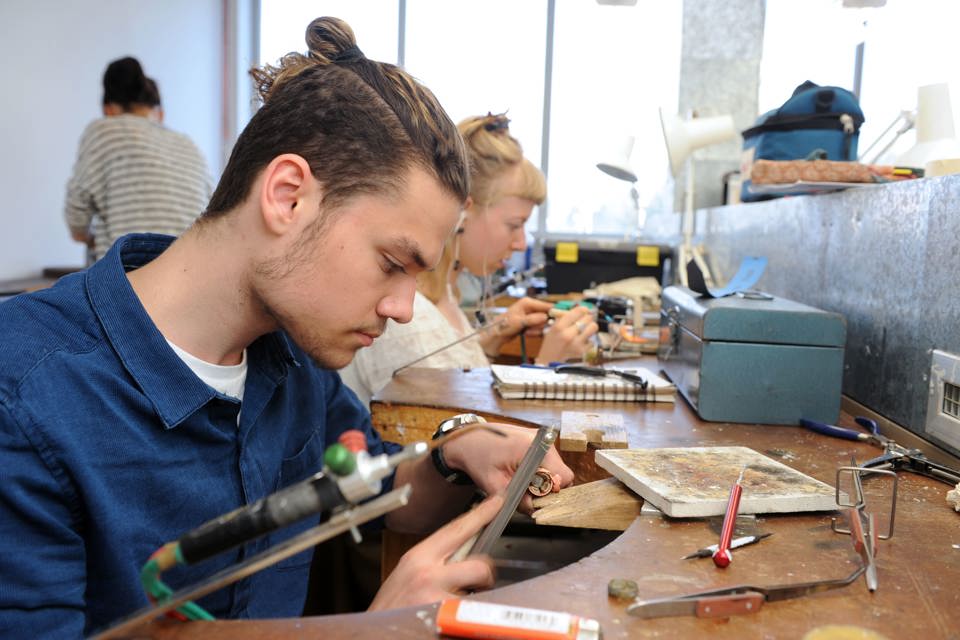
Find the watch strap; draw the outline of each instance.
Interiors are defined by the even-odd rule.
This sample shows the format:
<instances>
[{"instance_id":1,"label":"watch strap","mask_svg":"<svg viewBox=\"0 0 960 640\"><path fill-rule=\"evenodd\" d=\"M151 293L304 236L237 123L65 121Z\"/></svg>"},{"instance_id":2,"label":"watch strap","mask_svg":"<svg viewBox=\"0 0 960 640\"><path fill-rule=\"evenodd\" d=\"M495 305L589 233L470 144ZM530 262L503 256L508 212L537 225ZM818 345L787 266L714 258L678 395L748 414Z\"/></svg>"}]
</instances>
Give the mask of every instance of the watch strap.
<instances>
[{"instance_id":1,"label":"watch strap","mask_svg":"<svg viewBox=\"0 0 960 640\"><path fill-rule=\"evenodd\" d=\"M436 470L447 482L460 485L470 485L475 484L468 474L460 470L452 469L447 463L441 447L437 446L431 451L431 459ZM441 422L433 436L434 440L474 423L485 422L483 418L474 414L459 414Z\"/></svg>"}]
</instances>

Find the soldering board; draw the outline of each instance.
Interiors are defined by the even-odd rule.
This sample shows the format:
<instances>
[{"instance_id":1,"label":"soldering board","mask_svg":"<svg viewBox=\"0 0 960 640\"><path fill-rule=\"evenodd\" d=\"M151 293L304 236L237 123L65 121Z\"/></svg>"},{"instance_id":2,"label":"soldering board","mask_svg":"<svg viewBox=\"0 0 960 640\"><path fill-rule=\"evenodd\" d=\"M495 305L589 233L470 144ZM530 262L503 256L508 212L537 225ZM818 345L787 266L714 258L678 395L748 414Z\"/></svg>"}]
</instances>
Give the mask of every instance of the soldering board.
<instances>
[{"instance_id":1,"label":"soldering board","mask_svg":"<svg viewBox=\"0 0 960 640\"><path fill-rule=\"evenodd\" d=\"M739 514L784 513L832 510L836 508L835 491L833 487L746 447L686 447L680 448L628 449L596 450L596 465L606 470L642 497L671 517L699 517L724 515L731 486L743 468L747 467L742 482L743 489Z\"/></svg>"}]
</instances>

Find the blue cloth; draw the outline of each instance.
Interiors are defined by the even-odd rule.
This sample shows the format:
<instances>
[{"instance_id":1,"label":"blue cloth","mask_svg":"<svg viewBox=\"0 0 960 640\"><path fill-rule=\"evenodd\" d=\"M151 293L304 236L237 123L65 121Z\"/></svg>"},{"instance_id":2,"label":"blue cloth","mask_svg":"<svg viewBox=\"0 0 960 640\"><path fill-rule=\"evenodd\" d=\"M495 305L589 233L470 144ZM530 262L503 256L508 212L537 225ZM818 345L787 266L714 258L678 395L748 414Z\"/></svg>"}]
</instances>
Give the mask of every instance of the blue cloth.
<instances>
[{"instance_id":1,"label":"blue cloth","mask_svg":"<svg viewBox=\"0 0 960 640\"><path fill-rule=\"evenodd\" d=\"M69 275L47 290L15 297L0 304L0 571L0 637L76 637L90 633L148 603L139 584L139 571L152 551L202 523L311 475L322 467L322 451L346 428L364 429L372 455L387 448L371 428L368 412L333 372L318 367L282 333L264 335L248 347L248 373L242 405L207 386L174 354L139 302L124 273L157 257L173 239L155 234L123 237L102 260L85 272ZM311 554L301 553L199 601L217 617L256 618L299 615L303 607ZM176 568L163 576L174 589L189 584L316 524L312 519L192 567Z\"/></svg>"}]
</instances>

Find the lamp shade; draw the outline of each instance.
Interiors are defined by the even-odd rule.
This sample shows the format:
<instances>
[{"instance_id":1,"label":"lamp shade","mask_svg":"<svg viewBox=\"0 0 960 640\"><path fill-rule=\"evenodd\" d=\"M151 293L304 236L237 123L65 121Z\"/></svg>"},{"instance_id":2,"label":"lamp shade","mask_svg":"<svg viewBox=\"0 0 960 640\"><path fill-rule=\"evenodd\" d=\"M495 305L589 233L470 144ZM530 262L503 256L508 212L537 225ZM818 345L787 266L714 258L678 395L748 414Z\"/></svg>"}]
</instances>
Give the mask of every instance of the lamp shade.
<instances>
[{"instance_id":1,"label":"lamp shade","mask_svg":"<svg viewBox=\"0 0 960 640\"><path fill-rule=\"evenodd\" d=\"M630 159L634 144L635 138L629 135L623 142L621 146L613 156L606 161L597 163L596 167L603 172L617 179L627 181L632 183L637 181L637 176L630 163Z\"/></svg>"},{"instance_id":2,"label":"lamp shade","mask_svg":"<svg viewBox=\"0 0 960 640\"><path fill-rule=\"evenodd\" d=\"M895 159L897 165L923 168L928 162L945 159L960 158L960 142L956 138L951 100L948 84L936 84L918 87L918 96L916 126L916 145Z\"/></svg>"},{"instance_id":3,"label":"lamp shade","mask_svg":"<svg viewBox=\"0 0 960 640\"><path fill-rule=\"evenodd\" d=\"M673 175L676 176L686 159L697 149L734 138L737 134L732 116L726 115L685 120L676 115L666 116L660 109L660 120Z\"/></svg>"}]
</instances>

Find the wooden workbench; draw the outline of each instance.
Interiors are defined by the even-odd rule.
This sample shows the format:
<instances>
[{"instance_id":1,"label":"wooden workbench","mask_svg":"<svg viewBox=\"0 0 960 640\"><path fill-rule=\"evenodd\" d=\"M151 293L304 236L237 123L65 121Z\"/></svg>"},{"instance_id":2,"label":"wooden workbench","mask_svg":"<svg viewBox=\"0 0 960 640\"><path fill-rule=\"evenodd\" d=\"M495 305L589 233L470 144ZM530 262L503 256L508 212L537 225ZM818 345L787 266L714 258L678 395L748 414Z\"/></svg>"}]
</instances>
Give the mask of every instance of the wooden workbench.
<instances>
[{"instance_id":1,"label":"wooden workbench","mask_svg":"<svg viewBox=\"0 0 960 640\"><path fill-rule=\"evenodd\" d=\"M766 585L843 578L860 565L849 538L831 531L831 513L760 516L759 529L775 533L772 537L735 553L735 561L725 570L717 570L709 560L681 560L686 553L717 541L706 520L671 520L658 516L640 516L616 541L579 562L537 578L472 596L480 600L565 611L599 619L605 638L797 638L822 625L853 625L891 638L939 639L960 638L960 516L945 502L946 484L909 473L901 473L894 538L878 543L879 590L871 595L862 577L848 587L798 599L766 604L758 613L724 619L668 618L641 620L626 615L626 604L607 598L607 581L623 577L637 581L641 597L654 598L739 584ZM699 420L685 402L641 404L503 400L491 390L489 370L451 371L412 369L404 372L375 398L372 409L375 425L390 439L405 441L430 437L440 418L467 410L521 424L558 423L562 409L624 413L630 447L714 445L747 445L833 486L837 467L849 464L852 455L863 462L880 452L870 445L820 436L797 427L707 423ZM374 638L432 638L433 605L379 613L268 621L229 621L180 625L156 622L148 630L159 638ZM582 460L572 460L580 479L592 478ZM868 506L878 492L867 482ZM840 423L853 427L851 416L844 414Z\"/></svg>"}]
</instances>

